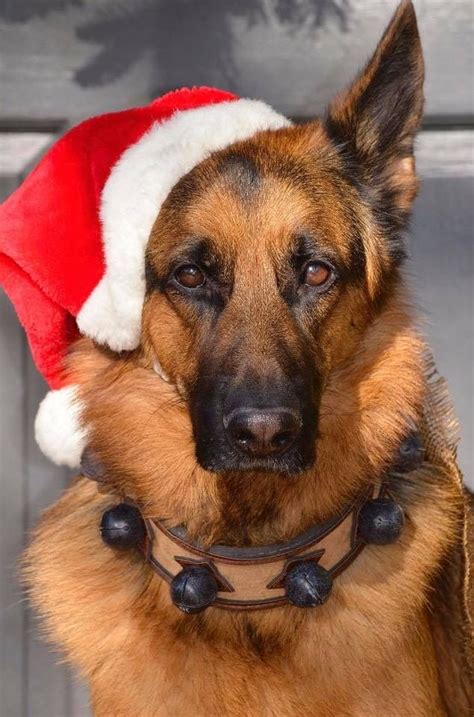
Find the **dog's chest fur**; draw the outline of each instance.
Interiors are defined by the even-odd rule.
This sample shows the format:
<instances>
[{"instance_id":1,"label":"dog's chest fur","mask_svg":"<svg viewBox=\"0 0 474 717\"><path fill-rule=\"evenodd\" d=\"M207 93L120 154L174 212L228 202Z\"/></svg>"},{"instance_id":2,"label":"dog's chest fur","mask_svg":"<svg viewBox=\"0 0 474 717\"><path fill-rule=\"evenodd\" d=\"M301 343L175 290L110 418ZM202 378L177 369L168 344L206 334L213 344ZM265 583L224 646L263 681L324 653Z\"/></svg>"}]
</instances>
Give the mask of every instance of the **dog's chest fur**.
<instances>
[{"instance_id":1,"label":"dog's chest fur","mask_svg":"<svg viewBox=\"0 0 474 717\"><path fill-rule=\"evenodd\" d=\"M183 616L169 603L168 586L152 573L139 555L117 554L101 543L98 530L101 513L110 503L110 497L99 494L94 484L80 478L44 517L27 558L34 578L33 598L48 619L48 630L90 682L95 715L107 717L196 714L225 715L356 715L443 714L438 699L436 668L427 621L423 611L424 584L433 569L434 556L444 547L451 520L434 500L410 506L407 529L399 545L368 549L337 582L327 605L308 611L287 607L250 614L233 613L212 609L198 616Z\"/></svg>"}]
</instances>

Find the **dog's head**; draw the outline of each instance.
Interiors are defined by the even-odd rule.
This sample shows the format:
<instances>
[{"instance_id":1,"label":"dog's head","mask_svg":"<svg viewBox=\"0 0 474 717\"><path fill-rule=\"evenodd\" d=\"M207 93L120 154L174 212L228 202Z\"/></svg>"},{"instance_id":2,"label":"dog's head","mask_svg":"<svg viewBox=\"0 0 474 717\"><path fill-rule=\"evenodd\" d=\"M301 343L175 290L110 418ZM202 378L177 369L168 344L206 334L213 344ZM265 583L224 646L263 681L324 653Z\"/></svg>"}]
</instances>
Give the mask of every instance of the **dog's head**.
<instances>
[{"instance_id":1,"label":"dog's head","mask_svg":"<svg viewBox=\"0 0 474 717\"><path fill-rule=\"evenodd\" d=\"M302 472L314 463L321 397L333 372L355 358L363 336L397 286L404 250L401 236L417 189L412 147L422 112L423 61L413 6L404 2L386 31L371 61L349 89L332 103L324 120L276 131L268 131L212 155L177 183L156 219L146 253L147 296L144 310L143 343L149 361L157 361L188 403L199 464L213 472L259 470L290 474Z\"/></svg>"}]
</instances>

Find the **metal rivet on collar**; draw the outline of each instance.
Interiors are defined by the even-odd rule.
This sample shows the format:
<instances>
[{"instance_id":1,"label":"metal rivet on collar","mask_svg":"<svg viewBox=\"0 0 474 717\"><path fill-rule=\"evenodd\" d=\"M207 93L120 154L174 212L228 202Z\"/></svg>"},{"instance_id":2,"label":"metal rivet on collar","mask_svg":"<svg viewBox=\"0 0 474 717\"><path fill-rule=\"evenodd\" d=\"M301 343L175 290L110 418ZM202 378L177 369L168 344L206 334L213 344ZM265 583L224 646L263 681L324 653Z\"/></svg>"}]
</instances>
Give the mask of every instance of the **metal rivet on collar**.
<instances>
[{"instance_id":1,"label":"metal rivet on collar","mask_svg":"<svg viewBox=\"0 0 474 717\"><path fill-rule=\"evenodd\" d=\"M126 549L138 547L142 544L145 539L145 526L140 512L136 507L126 503L122 503L104 512L100 525L100 533L103 541L108 545L115 548Z\"/></svg>"},{"instance_id":2,"label":"metal rivet on collar","mask_svg":"<svg viewBox=\"0 0 474 717\"><path fill-rule=\"evenodd\" d=\"M175 606L179 608L182 612L189 614L200 612L210 606L216 599L219 588L217 581L211 570L206 566L202 565L200 566L189 566L180 571L172 580L170 588L171 599Z\"/></svg>"},{"instance_id":3,"label":"metal rivet on collar","mask_svg":"<svg viewBox=\"0 0 474 717\"><path fill-rule=\"evenodd\" d=\"M368 500L360 509L357 522L357 536L366 543L378 545L386 545L395 542L399 537L404 524L404 513L402 508L390 498L386 497L381 497L376 499Z\"/></svg>"}]
</instances>

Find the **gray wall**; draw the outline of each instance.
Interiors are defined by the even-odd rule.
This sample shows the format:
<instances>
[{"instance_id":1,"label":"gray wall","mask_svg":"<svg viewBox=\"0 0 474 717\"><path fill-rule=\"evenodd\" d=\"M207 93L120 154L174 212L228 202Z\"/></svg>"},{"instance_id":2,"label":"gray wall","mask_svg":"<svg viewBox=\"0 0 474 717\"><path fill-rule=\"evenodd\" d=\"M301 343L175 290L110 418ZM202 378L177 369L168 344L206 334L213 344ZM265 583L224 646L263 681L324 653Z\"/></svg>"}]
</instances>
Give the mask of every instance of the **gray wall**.
<instances>
[{"instance_id":1,"label":"gray wall","mask_svg":"<svg viewBox=\"0 0 474 717\"><path fill-rule=\"evenodd\" d=\"M398 1L392 0L127 0L4 0L0 6L2 62L2 110L9 118L33 121L49 119L77 118L110 109L144 102L170 88L184 85L213 84L253 97L262 97L292 117L320 113L336 88L342 88L372 50ZM429 116L473 115L472 85L469 81L473 58L471 0L415 0L427 63L427 112Z\"/></svg>"},{"instance_id":2,"label":"gray wall","mask_svg":"<svg viewBox=\"0 0 474 717\"><path fill-rule=\"evenodd\" d=\"M293 117L308 117L321 112L331 95L343 86L368 55L397 3L391 0L105 0L0 0L0 198L10 192L62 127L88 115L148 101L154 95L183 84L215 84L249 96L260 96ZM427 129L419 138L418 165L425 182L417 202L410 240L412 259L408 269L441 373L447 376L463 430L460 459L468 481L472 483L473 249L474 121L472 82L473 14L470 0L418 0L416 4L427 61ZM33 367L23 335L6 297L0 298L0 717L82 717L88 714L86 693L42 642L16 579L16 562L30 528L70 478L67 471L52 468L34 445L32 421L45 387Z\"/></svg>"}]
</instances>

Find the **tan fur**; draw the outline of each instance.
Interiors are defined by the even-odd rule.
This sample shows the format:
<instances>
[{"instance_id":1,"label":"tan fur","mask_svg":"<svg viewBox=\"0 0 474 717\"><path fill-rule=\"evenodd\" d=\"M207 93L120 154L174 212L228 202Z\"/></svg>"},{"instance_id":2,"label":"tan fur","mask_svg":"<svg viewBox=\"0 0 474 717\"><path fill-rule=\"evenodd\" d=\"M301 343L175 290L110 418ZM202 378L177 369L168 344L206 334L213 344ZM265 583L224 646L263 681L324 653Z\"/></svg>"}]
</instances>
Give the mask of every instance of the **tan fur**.
<instances>
[{"instance_id":1,"label":"tan fur","mask_svg":"<svg viewBox=\"0 0 474 717\"><path fill-rule=\"evenodd\" d=\"M424 344L417 331L384 228L375 221L370 202L347 177L345 165L323 123L309 125L264 134L210 157L175 186L157 219L146 251L150 270L160 278L190 236L206 236L222 261L227 304L215 328L212 317L166 289L149 291L144 308L142 343L137 351L119 357L84 340L76 343L69 360L69 379L79 384L91 450L107 471L101 486L79 476L56 504L46 512L26 554L25 571L33 602L45 619L46 633L89 682L96 717L174 717L183 715L235 717L377 717L467 715L467 685L459 686L455 675L461 660L440 678L441 665L447 664L446 631L437 618L436 587L442 568L462 543L465 510L455 464L432 447L426 413L430 397ZM144 514L185 526L191 536L204 542L254 545L286 540L341 510L359 491L384 474L412 424L424 426L428 460L422 468L390 488L408 517L401 539L391 546L368 547L336 581L330 599L318 609L301 610L291 606L249 613L231 613L212 608L198 615L183 615L171 604L168 585L152 572L138 552L118 553L102 543L98 528L103 512L125 496L137 501ZM288 476L263 471L215 473L204 470L196 460L189 404L199 365L230 348L262 377L271 376L277 365L272 348L279 339L296 355L308 345L313 368L322 376L315 464L300 475ZM291 240L303 229L314 234L348 269L350 280L314 304L297 326L289 301L285 301L275 279ZM415 22L410 4L404 3L365 74L331 110L336 118L353 121L355 100L372 81L381 57L399 33ZM413 158L407 155L400 161L387 160L383 179L394 192L394 210L406 211L416 190ZM362 242L366 264L363 281L352 275L355 227ZM257 175L242 183L232 164L234 152ZM419 99L405 127L406 136L414 134L422 110ZM152 369L156 357L174 383L169 386ZM360 129L366 142L373 145L376 129L365 123ZM422 67L419 43L413 51L417 68Z\"/></svg>"}]
</instances>

